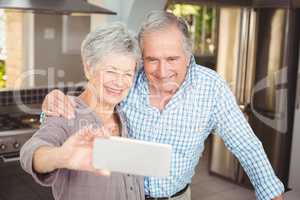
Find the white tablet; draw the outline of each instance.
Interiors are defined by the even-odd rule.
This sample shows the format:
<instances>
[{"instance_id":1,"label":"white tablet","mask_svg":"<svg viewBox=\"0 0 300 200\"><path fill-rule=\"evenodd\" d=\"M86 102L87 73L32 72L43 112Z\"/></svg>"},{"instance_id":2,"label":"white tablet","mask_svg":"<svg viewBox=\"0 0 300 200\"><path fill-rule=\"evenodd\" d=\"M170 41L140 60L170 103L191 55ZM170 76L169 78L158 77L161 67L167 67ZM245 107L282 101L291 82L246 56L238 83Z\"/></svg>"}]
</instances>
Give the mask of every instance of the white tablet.
<instances>
[{"instance_id":1,"label":"white tablet","mask_svg":"<svg viewBox=\"0 0 300 200\"><path fill-rule=\"evenodd\" d=\"M110 137L109 139L105 138L99 138L95 139L94 143L93 152L93 164L95 168L105 170L124 173L146 176L161 177L165 177L169 176L170 172L171 158L171 145L149 142L125 138L117 137Z\"/></svg>"}]
</instances>

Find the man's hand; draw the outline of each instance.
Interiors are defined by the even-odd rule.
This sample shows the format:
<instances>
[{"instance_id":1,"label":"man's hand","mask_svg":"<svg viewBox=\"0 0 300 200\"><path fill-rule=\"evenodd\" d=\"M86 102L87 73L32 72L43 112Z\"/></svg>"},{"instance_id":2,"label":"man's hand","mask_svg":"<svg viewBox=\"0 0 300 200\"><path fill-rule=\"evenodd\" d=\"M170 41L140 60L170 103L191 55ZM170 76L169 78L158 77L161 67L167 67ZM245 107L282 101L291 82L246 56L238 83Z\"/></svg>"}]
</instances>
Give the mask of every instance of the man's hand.
<instances>
[{"instance_id":1,"label":"man's hand","mask_svg":"<svg viewBox=\"0 0 300 200\"><path fill-rule=\"evenodd\" d=\"M45 98L42 105L42 110L46 115L51 116L61 116L65 118L70 119L75 117L75 102L70 97L65 95L64 93L59 90L56 89L56 90L51 91Z\"/></svg>"},{"instance_id":2,"label":"man's hand","mask_svg":"<svg viewBox=\"0 0 300 200\"><path fill-rule=\"evenodd\" d=\"M282 195L279 196L272 199L273 200L283 200L283 199Z\"/></svg>"}]
</instances>

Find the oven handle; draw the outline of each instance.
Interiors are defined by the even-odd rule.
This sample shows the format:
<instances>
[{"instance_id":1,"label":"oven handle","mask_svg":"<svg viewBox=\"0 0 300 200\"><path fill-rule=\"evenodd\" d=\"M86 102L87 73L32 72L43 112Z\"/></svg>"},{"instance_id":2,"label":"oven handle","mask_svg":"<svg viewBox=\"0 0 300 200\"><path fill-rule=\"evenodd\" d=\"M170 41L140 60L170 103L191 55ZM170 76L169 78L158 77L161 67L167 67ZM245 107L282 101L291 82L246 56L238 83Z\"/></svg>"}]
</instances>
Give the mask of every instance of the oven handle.
<instances>
[{"instance_id":1,"label":"oven handle","mask_svg":"<svg viewBox=\"0 0 300 200\"><path fill-rule=\"evenodd\" d=\"M15 162L20 160L20 157L19 156L15 157L8 158L2 155L1 157L0 155L0 157L3 161L5 163Z\"/></svg>"}]
</instances>

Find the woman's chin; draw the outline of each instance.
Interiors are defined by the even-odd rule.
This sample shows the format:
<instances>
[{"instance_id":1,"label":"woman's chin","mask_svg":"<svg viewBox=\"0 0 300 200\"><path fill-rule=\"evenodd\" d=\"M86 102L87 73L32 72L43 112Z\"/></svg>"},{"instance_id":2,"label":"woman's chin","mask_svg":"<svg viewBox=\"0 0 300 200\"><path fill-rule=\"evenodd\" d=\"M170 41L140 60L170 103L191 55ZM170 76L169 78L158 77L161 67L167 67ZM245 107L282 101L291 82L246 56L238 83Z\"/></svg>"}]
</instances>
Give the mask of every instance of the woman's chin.
<instances>
[{"instance_id":1,"label":"woman's chin","mask_svg":"<svg viewBox=\"0 0 300 200\"><path fill-rule=\"evenodd\" d=\"M123 99L122 96L118 97L114 96L107 96L104 98L104 102L105 100L106 104L115 105L119 104Z\"/></svg>"}]
</instances>

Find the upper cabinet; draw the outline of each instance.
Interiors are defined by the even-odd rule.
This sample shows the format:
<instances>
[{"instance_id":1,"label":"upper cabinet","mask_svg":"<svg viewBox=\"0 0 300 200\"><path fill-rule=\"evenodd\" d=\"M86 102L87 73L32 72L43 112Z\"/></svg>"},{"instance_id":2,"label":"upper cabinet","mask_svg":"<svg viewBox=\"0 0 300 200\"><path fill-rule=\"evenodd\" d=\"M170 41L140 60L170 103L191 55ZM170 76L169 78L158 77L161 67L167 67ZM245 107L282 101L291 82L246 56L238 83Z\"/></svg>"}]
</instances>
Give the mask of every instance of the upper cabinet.
<instances>
[{"instance_id":1,"label":"upper cabinet","mask_svg":"<svg viewBox=\"0 0 300 200\"><path fill-rule=\"evenodd\" d=\"M300 0L174 0L171 2L182 3L202 4L216 6L241 6L259 8L299 8L300 6Z\"/></svg>"}]
</instances>

